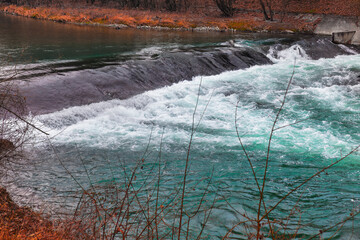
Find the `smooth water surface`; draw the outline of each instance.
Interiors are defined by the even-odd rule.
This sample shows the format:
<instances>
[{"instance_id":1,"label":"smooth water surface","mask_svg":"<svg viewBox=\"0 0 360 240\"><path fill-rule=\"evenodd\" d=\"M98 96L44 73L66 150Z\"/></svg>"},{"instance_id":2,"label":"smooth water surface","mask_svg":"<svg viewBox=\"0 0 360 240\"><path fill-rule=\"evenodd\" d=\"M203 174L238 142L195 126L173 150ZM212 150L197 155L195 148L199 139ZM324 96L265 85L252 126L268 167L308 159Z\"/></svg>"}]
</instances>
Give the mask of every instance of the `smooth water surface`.
<instances>
[{"instance_id":1,"label":"smooth water surface","mask_svg":"<svg viewBox=\"0 0 360 240\"><path fill-rule=\"evenodd\" d=\"M130 29L117 30L110 28L56 23L49 21L37 20L14 16L0 14L0 54L1 60L8 60L12 63L32 63L48 61L71 60L77 60L90 61L95 58L99 61L104 60L120 60L122 55L133 55L139 52L153 52L162 47L168 48L181 46L185 48L188 44L193 46L210 45L226 41L231 38L232 33L220 33L216 32L204 33L164 31L153 31Z\"/></svg>"}]
</instances>

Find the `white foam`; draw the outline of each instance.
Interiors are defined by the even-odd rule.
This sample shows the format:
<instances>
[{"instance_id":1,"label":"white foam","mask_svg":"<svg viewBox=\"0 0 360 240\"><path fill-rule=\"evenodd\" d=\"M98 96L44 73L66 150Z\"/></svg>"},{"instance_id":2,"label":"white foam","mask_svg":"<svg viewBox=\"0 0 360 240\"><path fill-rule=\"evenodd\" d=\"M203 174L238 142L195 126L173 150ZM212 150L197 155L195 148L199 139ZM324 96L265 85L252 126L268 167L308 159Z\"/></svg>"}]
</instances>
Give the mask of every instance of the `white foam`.
<instances>
[{"instance_id":1,"label":"white foam","mask_svg":"<svg viewBox=\"0 0 360 240\"><path fill-rule=\"evenodd\" d=\"M278 62L289 62L287 61L294 63L295 61L302 60L309 60L311 59L307 54L305 50L304 50L300 45L296 44L288 48L283 50L278 51L272 46L269 50L269 54L268 52L267 57L275 63Z\"/></svg>"},{"instance_id":2,"label":"white foam","mask_svg":"<svg viewBox=\"0 0 360 240\"><path fill-rule=\"evenodd\" d=\"M188 141L200 82L202 81L199 98L198 110L194 122L198 122L204 109L207 108L196 136L197 141L203 145L210 146L215 145L238 146L234 124L235 109L236 103L240 99L238 114L239 130L246 144L265 144L275 114L274 110L278 108L282 99L285 88L293 70L292 62L280 61L274 65L256 66L243 70L226 72L219 75L206 77L197 77L190 81L184 81L174 85L146 92L126 100L115 100L71 108L50 114L38 116L38 121L46 125L53 137L60 132L53 140L55 144L66 144L73 143L102 148L116 148L120 146L127 146L132 149L142 148L147 143L151 130L155 139L159 140L165 127L164 140L168 143L184 143ZM316 104L324 111L340 111L345 110L353 112L357 111L352 105L354 100L352 91L355 87L339 85L331 85L331 80L335 81L337 77L345 77L355 68L360 69L360 56L343 56L332 59L306 60L298 62L295 68L294 84L290 87L289 98L286 105L286 113L279 123L279 126L289 124L318 113L306 108L306 101ZM339 132L325 131L324 126L330 126L326 121L323 127L310 120L305 125L301 124L289 127L286 131L278 131L277 138L280 142L274 144L274 148L286 149L286 142L293 142L292 147L304 151L308 149L321 153L328 157L336 155L339 149L330 150L330 146L350 147L356 138L342 136ZM304 98L300 102L297 98ZM211 97L210 104L206 105Z\"/></svg>"},{"instance_id":3,"label":"white foam","mask_svg":"<svg viewBox=\"0 0 360 240\"><path fill-rule=\"evenodd\" d=\"M160 47L150 47L142 49L135 54L139 55L148 55L159 54L163 52L162 48Z\"/></svg>"},{"instance_id":4,"label":"white foam","mask_svg":"<svg viewBox=\"0 0 360 240\"><path fill-rule=\"evenodd\" d=\"M140 50L135 53L135 55L148 56L150 56L156 54L160 54L164 52L164 49L168 49L166 50L172 49L176 49L180 46L179 45L173 44L171 45L157 46L147 47Z\"/></svg>"},{"instance_id":5,"label":"white foam","mask_svg":"<svg viewBox=\"0 0 360 240\"><path fill-rule=\"evenodd\" d=\"M347 52L351 54L355 54L353 55L359 54L359 53L352 49L342 44L339 44L338 46Z\"/></svg>"}]
</instances>

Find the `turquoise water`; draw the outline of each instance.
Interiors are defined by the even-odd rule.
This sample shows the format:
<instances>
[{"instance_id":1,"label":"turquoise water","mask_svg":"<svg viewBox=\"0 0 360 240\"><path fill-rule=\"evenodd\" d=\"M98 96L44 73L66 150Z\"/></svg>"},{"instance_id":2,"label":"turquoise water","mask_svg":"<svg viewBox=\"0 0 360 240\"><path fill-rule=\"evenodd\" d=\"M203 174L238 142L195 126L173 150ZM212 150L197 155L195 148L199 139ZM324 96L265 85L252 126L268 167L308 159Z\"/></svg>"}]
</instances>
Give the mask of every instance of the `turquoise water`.
<instances>
[{"instance_id":1,"label":"turquoise water","mask_svg":"<svg viewBox=\"0 0 360 240\"><path fill-rule=\"evenodd\" d=\"M204 232L208 239L218 239L242 218L238 212L255 217L259 196L250 168L238 140L236 127L254 165L257 176L261 179L264 168L270 131L293 71L294 75L284 107L276 127L288 126L275 131L270 154L265 199L268 206L275 204L282 196L315 173L348 153L360 144L360 54L340 55L332 58L313 60L308 51L291 40L274 38L255 40L232 36L238 48L252 48L265 53L275 64L258 66L205 77L199 76L176 84L140 94L125 100L113 100L81 106L76 106L56 112L35 117L36 124L49 133L49 139L39 134L37 136L31 164L24 166L10 188L21 197L40 199L54 206L74 207L76 200L70 200L80 189L61 164L65 165L80 184L89 189L91 184L101 188L116 182L120 187L124 182L124 167L128 172L143 158L142 168L137 171L136 187L144 183L148 192L154 189L160 150L161 154L161 189L160 196L164 199L178 189L181 183L194 120L196 128L189 157L190 167L184 208L191 212L201 197L211 176L211 183L204 207L211 205L213 197L218 196ZM359 208L360 200L360 152L356 152L340 163L315 178L279 205L269 218L277 219L286 217L296 204L301 211L294 215L288 225L289 232L295 232L300 222L299 239L307 238L349 216L350 212ZM336 235L335 239L360 239L360 225L358 216L354 221L348 221ZM203 221L201 213L191 224L192 233L199 232ZM247 239L241 226L234 234L234 238ZM281 50L275 44L288 42ZM337 229L332 229L325 237L331 236ZM224 39L219 39L215 45L221 45ZM350 54L352 50L342 45Z\"/></svg>"},{"instance_id":2,"label":"turquoise water","mask_svg":"<svg viewBox=\"0 0 360 240\"><path fill-rule=\"evenodd\" d=\"M235 126L235 113L238 100L237 125L244 144L251 157L260 177L263 170L266 151L270 130L293 70L295 74L284 109L276 126L280 127L299 121L303 122L276 131L272 144L267 188L265 197L269 205L276 203L283 195L320 169L330 164L359 145L360 139L359 131L360 87L356 79L360 72L360 55L349 55L330 59L310 60L306 56L290 59L275 60L275 65L258 66L208 77L199 77L163 88L141 94L126 100L116 100L75 107L36 118L53 137L51 141L64 155L73 170L80 176L82 163L73 154L84 156L87 167L91 168L91 178L98 184L111 181L113 172L121 180L122 173L119 169L119 159L130 166L142 156L151 137L146 163L149 167L156 163L162 140L162 160L168 163L164 165L166 189L178 186L184 169L187 148L191 134L193 114L199 94L195 123L201 121L194 136L190 157L190 184L213 174L213 191L224 197L238 209L254 215L258 194L248 164L237 138ZM273 213L272 217L284 217L299 198L303 228L299 232L308 236L317 231L333 224L345 217L359 204L360 195L359 190L360 165L358 153L354 153L345 160L307 184L286 201ZM220 200L215 207L207 233L211 236L220 236L240 217ZM354 223L348 222L338 236L339 240L347 237ZM189 200L197 197L205 187L200 184L193 193L189 193ZM290 223L290 228L296 228L298 221ZM74 152L74 144L79 149ZM359 226L357 219L354 226ZM200 221L193 228L199 227Z\"/></svg>"}]
</instances>

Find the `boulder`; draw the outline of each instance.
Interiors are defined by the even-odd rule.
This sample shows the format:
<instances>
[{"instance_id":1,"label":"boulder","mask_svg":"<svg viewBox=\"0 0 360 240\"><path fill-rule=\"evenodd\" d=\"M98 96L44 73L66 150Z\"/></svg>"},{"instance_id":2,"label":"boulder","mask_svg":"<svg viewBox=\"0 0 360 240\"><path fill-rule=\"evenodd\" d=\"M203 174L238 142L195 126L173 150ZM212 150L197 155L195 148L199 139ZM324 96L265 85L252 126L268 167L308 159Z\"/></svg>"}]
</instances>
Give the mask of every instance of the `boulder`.
<instances>
[{"instance_id":1,"label":"boulder","mask_svg":"<svg viewBox=\"0 0 360 240\"><path fill-rule=\"evenodd\" d=\"M8 151L13 150L15 149L15 145L10 141L6 139L0 139L0 153L4 151Z\"/></svg>"}]
</instances>

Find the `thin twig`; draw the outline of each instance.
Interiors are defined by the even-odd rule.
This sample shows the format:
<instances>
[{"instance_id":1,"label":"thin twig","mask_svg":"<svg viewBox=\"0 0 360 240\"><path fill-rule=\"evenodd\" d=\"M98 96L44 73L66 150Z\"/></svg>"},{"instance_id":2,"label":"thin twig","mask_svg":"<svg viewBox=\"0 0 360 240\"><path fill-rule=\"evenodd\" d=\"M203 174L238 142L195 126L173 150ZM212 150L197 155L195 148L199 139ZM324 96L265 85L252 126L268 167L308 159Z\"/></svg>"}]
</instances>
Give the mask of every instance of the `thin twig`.
<instances>
[{"instance_id":1,"label":"thin twig","mask_svg":"<svg viewBox=\"0 0 360 240\"><path fill-rule=\"evenodd\" d=\"M308 240L314 239L315 237L319 236L323 233L328 231L335 227L345 223L351 219L355 218L356 216L360 214L360 211L358 211L355 213L350 214L350 216L337 223L332 226L321 231L317 234L309 238Z\"/></svg>"},{"instance_id":2,"label":"thin twig","mask_svg":"<svg viewBox=\"0 0 360 240\"><path fill-rule=\"evenodd\" d=\"M277 202L260 220L260 221L262 220L275 209L276 209L277 206L294 192L296 191L304 185L315 177L319 175L323 172L324 172L328 169L339 163L355 152L360 148L360 145L359 145L356 147L346 155L333 163L325 167L311 176L296 187L290 191Z\"/></svg>"},{"instance_id":3,"label":"thin twig","mask_svg":"<svg viewBox=\"0 0 360 240\"><path fill-rule=\"evenodd\" d=\"M2 105L0 105L0 107L4 109L9 112L15 116L19 119L27 124L40 132L46 135L50 135L49 134L37 127L25 119L23 118L19 115L13 111L6 107Z\"/></svg>"},{"instance_id":4,"label":"thin twig","mask_svg":"<svg viewBox=\"0 0 360 240\"><path fill-rule=\"evenodd\" d=\"M273 123L268 142L266 161L263 178L262 187L261 191L260 192L260 198L258 206L257 221L258 226L257 233L257 239L259 239L260 235L260 230L261 226L260 224L261 220L260 219L261 209L261 205L263 201L263 197L266 183L266 178L269 165L270 150L271 148L272 138L275 130L274 130L281 113L285 104L288 92L290 88L295 72L295 63L294 66L292 74L289 81L280 107ZM264 214L266 215L264 216L268 216L269 212Z\"/></svg>"}]
</instances>

